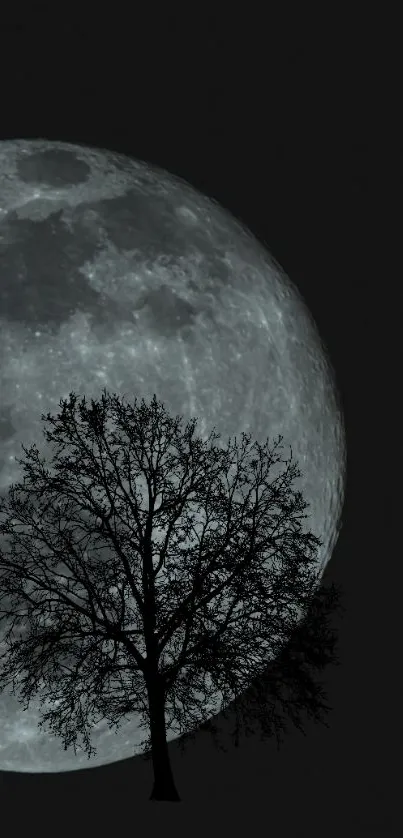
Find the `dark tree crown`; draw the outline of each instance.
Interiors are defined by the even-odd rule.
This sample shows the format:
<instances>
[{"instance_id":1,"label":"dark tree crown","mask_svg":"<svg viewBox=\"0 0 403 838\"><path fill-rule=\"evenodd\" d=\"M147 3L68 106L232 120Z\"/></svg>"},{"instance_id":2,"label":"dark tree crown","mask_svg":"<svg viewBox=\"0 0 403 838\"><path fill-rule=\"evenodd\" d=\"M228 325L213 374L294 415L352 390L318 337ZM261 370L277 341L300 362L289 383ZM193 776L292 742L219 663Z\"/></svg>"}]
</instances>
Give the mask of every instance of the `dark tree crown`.
<instances>
[{"instance_id":1,"label":"dark tree crown","mask_svg":"<svg viewBox=\"0 0 403 838\"><path fill-rule=\"evenodd\" d=\"M197 421L171 417L155 396L150 403L134 401L132 405L104 390L100 401L60 400L60 414L41 416L51 428L43 432L53 454L47 465L35 444L25 453L23 481L11 487L7 498L0 503L0 621L4 627L4 651L0 657L0 687L11 684L26 706L38 692L44 699L41 722L62 739L66 748L81 740L89 756L94 752L90 736L91 726L102 717L117 728L130 713L139 712L151 733L143 747L151 747L156 694L163 697L166 727L186 735L221 707L233 706L243 719L242 696L253 689L255 715L268 735L282 727L275 714L268 723L266 671L282 665L282 677L270 681L280 703L287 679L294 684L293 704L314 712L326 708L309 672L330 662L334 650L317 621L301 656L292 653L292 641L300 625L307 638L318 601L317 551L322 541L307 529L307 505L292 483L301 473L291 457L283 460L281 435L273 444L253 442L245 432L222 447L215 429L205 442L195 434ZM325 612L335 605L335 591L326 600Z\"/></svg>"}]
</instances>

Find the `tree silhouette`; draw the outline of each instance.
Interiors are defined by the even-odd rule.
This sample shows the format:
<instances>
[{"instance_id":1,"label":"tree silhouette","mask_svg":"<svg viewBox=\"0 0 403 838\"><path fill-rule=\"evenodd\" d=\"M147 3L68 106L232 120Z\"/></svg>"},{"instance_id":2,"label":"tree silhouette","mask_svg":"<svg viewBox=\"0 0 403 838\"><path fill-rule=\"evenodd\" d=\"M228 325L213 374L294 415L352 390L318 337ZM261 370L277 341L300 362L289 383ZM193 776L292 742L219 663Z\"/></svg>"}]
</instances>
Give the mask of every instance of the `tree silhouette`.
<instances>
[{"instance_id":1,"label":"tree silhouette","mask_svg":"<svg viewBox=\"0 0 403 838\"><path fill-rule=\"evenodd\" d=\"M313 612L318 599L317 537L302 526L307 504L291 484L301 473L292 459L281 459L281 435L272 445L253 442L244 432L240 441L229 439L226 448L216 444L220 436L213 430L206 442L196 436L196 418L184 426L181 417L172 418L154 395L150 404L136 399L132 405L104 390L100 401L78 401L74 393L61 402L58 416L41 416L53 428L42 432L54 451L48 467L34 444L25 454L23 481L10 487L7 498L0 502L0 621L4 630L0 660L0 689L10 686L26 708L35 695L45 696L39 722L76 751L79 740L89 757L95 753L90 734L92 725L103 718L115 729L131 714L137 711L148 734L142 745L151 755L155 777L150 800L179 800L169 759L167 728L186 739L200 725L215 727L204 719L221 708L236 704L237 722L251 713L242 706L242 696L254 689L255 715L268 735L281 728L280 717L272 714L270 727L264 690L268 661L284 661L292 646L292 638ZM296 703L313 713L325 707L300 655L289 679L299 685ZM311 636L305 646L318 669L330 661L330 645L322 654ZM292 709L278 687L276 697L292 717ZM277 682L286 685L285 668Z\"/></svg>"}]
</instances>

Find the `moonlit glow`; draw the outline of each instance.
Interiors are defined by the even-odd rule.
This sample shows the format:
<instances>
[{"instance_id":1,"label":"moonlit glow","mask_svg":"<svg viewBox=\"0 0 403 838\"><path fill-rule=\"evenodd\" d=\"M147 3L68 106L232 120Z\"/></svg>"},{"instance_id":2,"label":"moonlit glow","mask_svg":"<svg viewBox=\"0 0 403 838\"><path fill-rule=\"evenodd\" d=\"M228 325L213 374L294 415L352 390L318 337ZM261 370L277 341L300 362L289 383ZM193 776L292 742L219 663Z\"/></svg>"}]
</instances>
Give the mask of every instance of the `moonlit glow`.
<instances>
[{"instance_id":1,"label":"moonlit glow","mask_svg":"<svg viewBox=\"0 0 403 838\"><path fill-rule=\"evenodd\" d=\"M197 432L206 439L213 427L222 434L222 444L244 430L261 442L282 434L303 472L299 484L309 505L309 528L324 541L317 561L322 571L331 557L338 534L344 495L345 449L343 418L331 368L313 320L294 286L255 238L226 211L182 181L155 167L107 151L60 143L16 140L0 142L0 436L0 493L5 496L11 483L21 479L21 468L15 458L23 457L21 446L37 445L42 455L49 455L40 414L60 412L59 401L71 393L99 399L103 387L132 399L157 395L173 415L198 418ZM0 769L32 772L73 770L123 759L138 753L144 736L135 713L116 732L101 719L95 726L92 739L99 753L89 761L84 752L63 751L63 743L37 727L40 698L24 713L16 698L6 693L0 694ZM169 738L178 736L171 728Z\"/></svg>"}]
</instances>

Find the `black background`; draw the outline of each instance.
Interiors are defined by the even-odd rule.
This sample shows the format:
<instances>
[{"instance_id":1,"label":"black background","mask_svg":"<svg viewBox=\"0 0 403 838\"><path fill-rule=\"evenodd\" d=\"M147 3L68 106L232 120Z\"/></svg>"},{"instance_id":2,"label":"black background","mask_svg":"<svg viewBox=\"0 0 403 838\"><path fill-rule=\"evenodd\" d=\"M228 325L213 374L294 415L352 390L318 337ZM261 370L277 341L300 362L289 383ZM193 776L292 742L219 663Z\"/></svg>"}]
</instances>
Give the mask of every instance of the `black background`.
<instances>
[{"instance_id":1,"label":"black background","mask_svg":"<svg viewBox=\"0 0 403 838\"><path fill-rule=\"evenodd\" d=\"M357 834L392 834L398 822L401 732L398 679L399 565L393 534L401 487L396 487L402 450L392 427L398 420L398 315L399 263L388 264L398 231L402 150L398 124L398 96L394 91L401 67L393 43L394 21L338 20L331 16L296 19L294 8L283 24L265 13L171 12L152 10L146 21L130 3L116 18L106 5L101 18L72 13L64 20L62 10L32 4L19 21L0 24L1 97L0 138L44 137L105 147L153 162L184 178L231 210L265 243L301 291L314 316L335 368L345 413L348 450L348 477L343 529L324 579L343 584L346 615L339 622L340 667L326 671L330 729L307 724L306 737L291 731L281 750L256 736L223 755L201 731L182 757L176 742L169 746L182 805L147 803L152 781L151 767L138 757L93 770L43 776L0 772L0 807L12 817L17 830L23 817L39 828L71 819L77 831L110 823L112 828L151 828L162 806L165 818L193 817L196 828L243 830L262 826L273 834L338 834L341 829Z\"/></svg>"}]
</instances>

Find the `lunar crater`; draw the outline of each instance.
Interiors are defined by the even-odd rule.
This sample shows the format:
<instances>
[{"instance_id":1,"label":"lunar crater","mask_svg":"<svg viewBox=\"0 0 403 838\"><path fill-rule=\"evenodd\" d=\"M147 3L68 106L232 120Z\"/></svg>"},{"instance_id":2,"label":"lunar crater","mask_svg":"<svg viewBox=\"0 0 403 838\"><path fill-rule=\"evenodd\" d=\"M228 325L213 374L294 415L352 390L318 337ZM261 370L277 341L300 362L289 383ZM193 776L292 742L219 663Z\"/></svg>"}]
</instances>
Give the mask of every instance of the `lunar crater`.
<instances>
[{"instance_id":1,"label":"lunar crater","mask_svg":"<svg viewBox=\"0 0 403 838\"><path fill-rule=\"evenodd\" d=\"M17 162L17 175L24 183L48 186L58 188L81 184L87 180L91 170L89 165L78 158L74 152L60 149L52 149L31 153L19 158Z\"/></svg>"},{"instance_id":2,"label":"lunar crater","mask_svg":"<svg viewBox=\"0 0 403 838\"><path fill-rule=\"evenodd\" d=\"M166 287L163 286L159 288L144 292L140 296L136 306L136 310L141 310L145 308L150 313L151 328L164 337L172 337L181 331L184 327L192 325L197 314L196 308L189 303L186 299L180 298L177 294Z\"/></svg>"}]
</instances>

